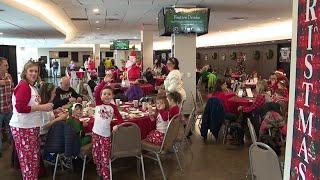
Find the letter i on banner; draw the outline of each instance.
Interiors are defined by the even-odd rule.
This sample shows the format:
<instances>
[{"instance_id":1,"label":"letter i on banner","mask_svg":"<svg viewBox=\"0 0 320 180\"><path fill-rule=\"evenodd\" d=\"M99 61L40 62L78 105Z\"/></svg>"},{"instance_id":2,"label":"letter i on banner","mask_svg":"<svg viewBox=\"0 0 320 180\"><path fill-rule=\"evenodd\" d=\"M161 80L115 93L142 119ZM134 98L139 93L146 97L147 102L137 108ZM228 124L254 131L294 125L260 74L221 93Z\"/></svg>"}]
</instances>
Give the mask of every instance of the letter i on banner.
<instances>
[{"instance_id":1,"label":"letter i on banner","mask_svg":"<svg viewBox=\"0 0 320 180\"><path fill-rule=\"evenodd\" d=\"M319 33L318 28L319 20L318 15L320 8L318 0L295 0L298 4L297 35L296 69L295 92L295 97L293 119L293 127L291 156L290 175L290 179L301 180L308 180L319 179L320 175L319 171L320 169L319 165L320 153L319 149L320 145L320 136L319 138L320 125L319 121L320 115L320 58L320 41L318 41Z\"/></svg>"}]
</instances>

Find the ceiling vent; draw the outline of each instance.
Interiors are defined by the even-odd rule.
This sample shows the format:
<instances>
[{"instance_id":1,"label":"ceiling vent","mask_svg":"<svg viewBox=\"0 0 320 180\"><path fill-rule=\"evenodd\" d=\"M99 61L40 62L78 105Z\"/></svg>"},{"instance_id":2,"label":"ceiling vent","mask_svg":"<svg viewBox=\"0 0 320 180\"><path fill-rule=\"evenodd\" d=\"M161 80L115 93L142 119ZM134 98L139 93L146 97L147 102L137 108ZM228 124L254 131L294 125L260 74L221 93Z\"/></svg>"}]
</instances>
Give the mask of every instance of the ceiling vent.
<instances>
[{"instance_id":1,"label":"ceiling vent","mask_svg":"<svg viewBox=\"0 0 320 180\"><path fill-rule=\"evenodd\" d=\"M71 20L76 21L87 21L89 19L87 18L71 18Z\"/></svg>"}]
</instances>

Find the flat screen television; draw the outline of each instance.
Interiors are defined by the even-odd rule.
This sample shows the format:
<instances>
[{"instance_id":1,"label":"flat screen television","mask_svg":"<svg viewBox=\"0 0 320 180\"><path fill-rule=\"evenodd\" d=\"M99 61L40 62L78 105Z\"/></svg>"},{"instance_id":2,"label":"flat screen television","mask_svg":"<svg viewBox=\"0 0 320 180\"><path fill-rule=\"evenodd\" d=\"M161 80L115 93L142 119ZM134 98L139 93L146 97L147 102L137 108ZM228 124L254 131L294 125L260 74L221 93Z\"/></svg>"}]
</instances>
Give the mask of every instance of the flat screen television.
<instances>
[{"instance_id":1,"label":"flat screen television","mask_svg":"<svg viewBox=\"0 0 320 180\"><path fill-rule=\"evenodd\" d=\"M129 40L115 40L114 42L113 40L113 45L115 50L129 50Z\"/></svg>"},{"instance_id":2,"label":"flat screen television","mask_svg":"<svg viewBox=\"0 0 320 180\"><path fill-rule=\"evenodd\" d=\"M164 7L158 14L158 24L159 34L162 36L169 36L172 34L184 34L195 33L199 36L208 33L209 20L210 14L210 9L208 8L181 7Z\"/></svg>"},{"instance_id":3,"label":"flat screen television","mask_svg":"<svg viewBox=\"0 0 320 180\"><path fill-rule=\"evenodd\" d=\"M58 53L60 58L67 58L68 56L68 51L61 51Z\"/></svg>"},{"instance_id":4,"label":"flat screen television","mask_svg":"<svg viewBox=\"0 0 320 180\"><path fill-rule=\"evenodd\" d=\"M105 53L105 57L113 57L113 52L111 51L106 51Z\"/></svg>"}]
</instances>

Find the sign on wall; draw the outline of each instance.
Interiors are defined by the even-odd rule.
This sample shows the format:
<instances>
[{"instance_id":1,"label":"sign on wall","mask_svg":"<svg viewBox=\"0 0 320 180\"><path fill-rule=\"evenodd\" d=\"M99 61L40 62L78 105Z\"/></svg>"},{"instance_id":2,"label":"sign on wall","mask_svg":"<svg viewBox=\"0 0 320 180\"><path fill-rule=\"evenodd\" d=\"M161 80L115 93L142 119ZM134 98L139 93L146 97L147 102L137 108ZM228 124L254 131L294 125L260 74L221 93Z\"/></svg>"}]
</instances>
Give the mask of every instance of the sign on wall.
<instances>
[{"instance_id":1,"label":"sign on wall","mask_svg":"<svg viewBox=\"0 0 320 180\"><path fill-rule=\"evenodd\" d=\"M318 0L298 0L297 38L296 67L295 98L293 120L293 136L291 156L290 179L300 180L311 179L319 179L320 175L319 173L320 143L320 120L319 122L320 114L320 44L319 37L320 33L318 25L320 22L320 8Z\"/></svg>"}]
</instances>

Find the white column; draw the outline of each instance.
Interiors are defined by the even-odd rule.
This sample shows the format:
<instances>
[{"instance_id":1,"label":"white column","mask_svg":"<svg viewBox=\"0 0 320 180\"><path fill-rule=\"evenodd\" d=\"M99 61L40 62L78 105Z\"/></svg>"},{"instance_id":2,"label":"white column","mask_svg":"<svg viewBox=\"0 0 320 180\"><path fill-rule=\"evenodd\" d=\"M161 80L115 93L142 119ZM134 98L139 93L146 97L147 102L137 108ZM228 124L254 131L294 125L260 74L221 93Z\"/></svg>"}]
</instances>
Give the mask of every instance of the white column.
<instances>
[{"instance_id":1,"label":"white column","mask_svg":"<svg viewBox=\"0 0 320 180\"><path fill-rule=\"evenodd\" d=\"M143 29L141 31L141 48L142 54L143 66L143 70L145 70L149 67L153 68L153 32L152 28L147 26L148 25L143 25Z\"/></svg>"},{"instance_id":2,"label":"white column","mask_svg":"<svg viewBox=\"0 0 320 180\"><path fill-rule=\"evenodd\" d=\"M171 39L172 41L173 47L172 51L174 55L174 57L178 59L179 63L180 72L182 73L182 79L184 84L184 88L186 92L187 96L187 99L184 105L184 112L182 113L190 113L193 107L192 96L191 98L191 94L192 92L195 98L196 96L196 35L191 34L189 35L177 35L173 34Z\"/></svg>"},{"instance_id":3,"label":"white column","mask_svg":"<svg viewBox=\"0 0 320 180\"><path fill-rule=\"evenodd\" d=\"M93 55L95 60L95 64L96 68L100 65L100 58L101 60L100 53L100 44L94 44L93 49Z\"/></svg>"},{"instance_id":4,"label":"white column","mask_svg":"<svg viewBox=\"0 0 320 180\"><path fill-rule=\"evenodd\" d=\"M121 60L125 60L127 59L126 56L126 51L122 50L115 50L114 53L115 60L115 64L119 69L121 66Z\"/></svg>"}]
</instances>

